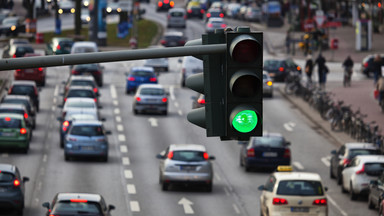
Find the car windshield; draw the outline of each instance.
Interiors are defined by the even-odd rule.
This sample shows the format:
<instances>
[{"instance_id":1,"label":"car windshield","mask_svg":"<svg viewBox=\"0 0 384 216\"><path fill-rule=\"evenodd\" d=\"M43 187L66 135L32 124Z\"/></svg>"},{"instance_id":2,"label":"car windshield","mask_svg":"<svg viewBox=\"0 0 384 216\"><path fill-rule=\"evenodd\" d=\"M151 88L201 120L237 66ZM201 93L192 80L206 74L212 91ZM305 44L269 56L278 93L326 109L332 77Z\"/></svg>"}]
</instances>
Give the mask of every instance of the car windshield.
<instances>
[{"instance_id":1,"label":"car windshield","mask_svg":"<svg viewBox=\"0 0 384 216\"><path fill-rule=\"evenodd\" d=\"M32 109L31 108L29 103L27 103L29 102L25 100L13 99L4 99L2 103L17 104L21 104L25 105L25 106L27 109L28 110Z\"/></svg>"},{"instance_id":2,"label":"car windshield","mask_svg":"<svg viewBox=\"0 0 384 216\"><path fill-rule=\"evenodd\" d=\"M75 202L65 201L61 201L55 205L53 211L54 214L69 214L73 215L84 214L84 215L89 214L101 214L101 212L100 207L98 203L90 202Z\"/></svg>"},{"instance_id":3,"label":"car windshield","mask_svg":"<svg viewBox=\"0 0 384 216\"><path fill-rule=\"evenodd\" d=\"M380 176L384 169L384 163L365 163L364 166L364 170L367 175L372 176Z\"/></svg>"},{"instance_id":4,"label":"car windshield","mask_svg":"<svg viewBox=\"0 0 384 216\"><path fill-rule=\"evenodd\" d=\"M68 115L68 113L65 118L67 120L97 120L97 119L96 115L81 113L75 113L77 114L72 114Z\"/></svg>"},{"instance_id":5,"label":"car windshield","mask_svg":"<svg viewBox=\"0 0 384 216\"><path fill-rule=\"evenodd\" d=\"M66 102L65 108L66 107L77 108L95 108L95 103L88 101L70 101Z\"/></svg>"},{"instance_id":6,"label":"car windshield","mask_svg":"<svg viewBox=\"0 0 384 216\"><path fill-rule=\"evenodd\" d=\"M198 151L174 151L173 154L172 160L182 161L187 162L192 162L205 161L204 154L204 152Z\"/></svg>"},{"instance_id":7,"label":"car windshield","mask_svg":"<svg viewBox=\"0 0 384 216\"><path fill-rule=\"evenodd\" d=\"M173 17L183 17L184 15L184 13L179 11L174 11L176 12L172 12L169 14Z\"/></svg>"},{"instance_id":8,"label":"car windshield","mask_svg":"<svg viewBox=\"0 0 384 216\"><path fill-rule=\"evenodd\" d=\"M16 85L12 87L11 92L10 94L21 95L34 95L34 86L26 85Z\"/></svg>"},{"instance_id":9,"label":"car windshield","mask_svg":"<svg viewBox=\"0 0 384 216\"><path fill-rule=\"evenodd\" d=\"M164 91L163 89L155 88L142 88L140 92L140 95L164 95Z\"/></svg>"},{"instance_id":10,"label":"car windshield","mask_svg":"<svg viewBox=\"0 0 384 216\"><path fill-rule=\"evenodd\" d=\"M276 194L279 195L285 195L290 196L288 195L301 196L320 196L324 195L324 194L321 182L317 181L296 180L284 180L279 182L278 187Z\"/></svg>"},{"instance_id":11,"label":"car windshield","mask_svg":"<svg viewBox=\"0 0 384 216\"><path fill-rule=\"evenodd\" d=\"M13 113L20 114L24 114L24 111L20 109L3 108L0 108L0 113Z\"/></svg>"},{"instance_id":12,"label":"car windshield","mask_svg":"<svg viewBox=\"0 0 384 216\"><path fill-rule=\"evenodd\" d=\"M134 76L140 76L145 77L152 76L153 74L153 72L149 71L143 71L139 70L137 71L133 71L132 74Z\"/></svg>"},{"instance_id":13,"label":"car windshield","mask_svg":"<svg viewBox=\"0 0 384 216\"><path fill-rule=\"evenodd\" d=\"M76 125L74 126L73 126L70 132L71 135L84 136L104 136L103 131L101 127L97 125Z\"/></svg>"},{"instance_id":14,"label":"car windshield","mask_svg":"<svg viewBox=\"0 0 384 216\"><path fill-rule=\"evenodd\" d=\"M264 67L267 68L274 69L278 69L280 67L281 61L275 60L268 60L264 62Z\"/></svg>"},{"instance_id":15,"label":"car windshield","mask_svg":"<svg viewBox=\"0 0 384 216\"><path fill-rule=\"evenodd\" d=\"M4 19L2 23L5 25L12 24L13 25L17 23L17 19Z\"/></svg>"},{"instance_id":16,"label":"car windshield","mask_svg":"<svg viewBox=\"0 0 384 216\"><path fill-rule=\"evenodd\" d=\"M0 128L21 128L21 120L16 118L4 117L6 118L0 118Z\"/></svg>"},{"instance_id":17,"label":"car windshield","mask_svg":"<svg viewBox=\"0 0 384 216\"><path fill-rule=\"evenodd\" d=\"M61 47L72 47L72 46L74 42L72 41L60 41L59 44Z\"/></svg>"},{"instance_id":18,"label":"car windshield","mask_svg":"<svg viewBox=\"0 0 384 216\"><path fill-rule=\"evenodd\" d=\"M74 49L74 53L83 53L92 52L96 52L95 48L91 47L77 47Z\"/></svg>"},{"instance_id":19,"label":"car windshield","mask_svg":"<svg viewBox=\"0 0 384 216\"><path fill-rule=\"evenodd\" d=\"M349 158L353 158L358 155L369 155L380 154L380 151L375 149L351 149L349 154Z\"/></svg>"},{"instance_id":20,"label":"car windshield","mask_svg":"<svg viewBox=\"0 0 384 216\"><path fill-rule=\"evenodd\" d=\"M67 97L86 97L93 98L94 96L93 91L87 90L70 90L68 93Z\"/></svg>"},{"instance_id":21,"label":"car windshield","mask_svg":"<svg viewBox=\"0 0 384 216\"><path fill-rule=\"evenodd\" d=\"M90 86L95 87L95 83L91 81L85 80L74 80L71 82L71 86Z\"/></svg>"},{"instance_id":22,"label":"car windshield","mask_svg":"<svg viewBox=\"0 0 384 216\"><path fill-rule=\"evenodd\" d=\"M252 146L263 146L278 147L282 147L284 143L284 139L281 137L255 137L253 140Z\"/></svg>"},{"instance_id":23,"label":"car windshield","mask_svg":"<svg viewBox=\"0 0 384 216\"><path fill-rule=\"evenodd\" d=\"M73 68L76 70L98 70L98 65L96 64L83 64L81 65L77 65Z\"/></svg>"},{"instance_id":24,"label":"car windshield","mask_svg":"<svg viewBox=\"0 0 384 216\"><path fill-rule=\"evenodd\" d=\"M10 173L6 172L0 171L0 183L6 182L10 182L14 179L14 175Z\"/></svg>"}]
</instances>

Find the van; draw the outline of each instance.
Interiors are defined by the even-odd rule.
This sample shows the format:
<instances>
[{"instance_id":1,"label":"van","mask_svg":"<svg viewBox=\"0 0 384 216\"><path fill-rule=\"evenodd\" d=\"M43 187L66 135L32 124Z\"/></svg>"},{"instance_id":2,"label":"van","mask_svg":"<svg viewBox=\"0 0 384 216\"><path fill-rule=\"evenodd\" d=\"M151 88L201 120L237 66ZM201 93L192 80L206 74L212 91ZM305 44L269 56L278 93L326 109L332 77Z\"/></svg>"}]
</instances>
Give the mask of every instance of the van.
<instances>
[{"instance_id":1,"label":"van","mask_svg":"<svg viewBox=\"0 0 384 216\"><path fill-rule=\"evenodd\" d=\"M92 41L78 41L80 42L75 42L72 46L71 50L71 54L81 53L98 52L98 47L96 43Z\"/></svg>"},{"instance_id":2,"label":"van","mask_svg":"<svg viewBox=\"0 0 384 216\"><path fill-rule=\"evenodd\" d=\"M187 14L185 9L183 8L173 8L168 11L167 20L167 26L168 28L173 27L177 27L186 28L186 24Z\"/></svg>"}]
</instances>

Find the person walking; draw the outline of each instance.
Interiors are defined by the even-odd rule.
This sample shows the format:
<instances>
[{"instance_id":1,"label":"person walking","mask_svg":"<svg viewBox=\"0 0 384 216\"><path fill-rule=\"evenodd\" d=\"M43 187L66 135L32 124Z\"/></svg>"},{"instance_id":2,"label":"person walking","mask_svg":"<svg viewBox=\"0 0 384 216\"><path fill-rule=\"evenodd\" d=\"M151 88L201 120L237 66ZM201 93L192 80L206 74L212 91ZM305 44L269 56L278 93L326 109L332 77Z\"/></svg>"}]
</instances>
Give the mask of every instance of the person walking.
<instances>
[{"instance_id":1,"label":"person walking","mask_svg":"<svg viewBox=\"0 0 384 216\"><path fill-rule=\"evenodd\" d=\"M321 89L325 90L326 76L329 71L328 67L326 65L326 60L322 55L320 52L314 64L318 66L318 81Z\"/></svg>"},{"instance_id":2,"label":"person walking","mask_svg":"<svg viewBox=\"0 0 384 216\"><path fill-rule=\"evenodd\" d=\"M352 85L351 84L351 79L353 71L353 67L354 63L350 56L348 56L345 60L342 65L344 68L344 76L343 83L344 87Z\"/></svg>"},{"instance_id":3,"label":"person walking","mask_svg":"<svg viewBox=\"0 0 384 216\"><path fill-rule=\"evenodd\" d=\"M379 78L382 77L382 70L381 68L383 64L381 58L382 57L378 54L377 54L374 59L373 62L372 68L374 73L374 84L376 84Z\"/></svg>"},{"instance_id":4,"label":"person walking","mask_svg":"<svg viewBox=\"0 0 384 216\"><path fill-rule=\"evenodd\" d=\"M380 77L377 82L376 85L376 89L378 92L378 100L380 106L381 104L381 102L384 98L384 77Z\"/></svg>"},{"instance_id":5,"label":"person walking","mask_svg":"<svg viewBox=\"0 0 384 216\"><path fill-rule=\"evenodd\" d=\"M308 55L307 58L305 66L305 73L307 77L307 80L308 84L312 84L312 76L313 68L314 64L312 59L312 55Z\"/></svg>"},{"instance_id":6,"label":"person walking","mask_svg":"<svg viewBox=\"0 0 384 216\"><path fill-rule=\"evenodd\" d=\"M288 29L285 40L286 50L287 54L290 54L291 40L291 31L289 30Z\"/></svg>"}]
</instances>

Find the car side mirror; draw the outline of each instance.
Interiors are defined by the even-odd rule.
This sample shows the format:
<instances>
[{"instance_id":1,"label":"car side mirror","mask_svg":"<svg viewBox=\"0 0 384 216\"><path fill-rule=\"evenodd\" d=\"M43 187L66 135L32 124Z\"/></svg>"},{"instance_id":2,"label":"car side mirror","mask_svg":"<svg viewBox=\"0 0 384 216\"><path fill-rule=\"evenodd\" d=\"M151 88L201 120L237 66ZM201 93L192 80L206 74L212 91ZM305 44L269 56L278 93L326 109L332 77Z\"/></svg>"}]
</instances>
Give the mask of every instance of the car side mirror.
<instances>
[{"instance_id":1,"label":"car side mirror","mask_svg":"<svg viewBox=\"0 0 384 216\"><path fill-rule=\"evenodd\" d=\"M23 181L24 183L29 181L30 180L29 177L23 177Z\"/></svg>"},{"instance_id":2,"label":"car side mirror","mask_svg":"<svg viewBox=\"0 0 384 216\"><path fill-rule=\"evenodd\" d=\"M327 192L328 191L328 187L324 187L325 192Z\"/></svg>"},{"instance_id":3,"label":"car side mirror","mask_svg":"<svg viewBox=\"0 0 384 216\"><path fill-rule=\"evenodd\" d=\"M288 141L284 144L287 146L291 145L291 142Z\"/></svg>"},{"instance_id":4,"label":"car side mirror","mask_svg":"<svg viewBox=\"0 0 384 216\"><path fill-rule=\"evenodd\" d=\"M113 205L108 205L108 211L114 210L115 208L115 206Z\"/></svg>"},{"instance_id":5,"label":"car side mirror","mask_svg":"<svg viewBox=\"0 0 384 216\"><path fill-rule=\"evenodd\" d=\"M100 109L104 108L100 105L98 105L98 108Z\"/></svg>"},{"instance_id":6,"label":"car side mirror","mask_svg":"<svg viewBox=\"0 0 384 216\"><path fill-rule=\"evenodd\" d=\"M215 156L209 156L209 160L215 160L216 159Z\"/></svg>"},{"instance_id":7,"label":"car side mirror","mask_svg":"<svg viewBox=\"0 0 384 216\"><path fill-rule=\"evenodd\" d=\"M266 189L265 188L264 185L260 185L258 188L258 190L262 191Z\"/></svg>"},{"instance_id":8,"label":"car side mirror","mask_svg":"<svg viewBox=\"0 0 384 216\"><path fill-rule=\"evenodd\" d=\"M158 159L165 159L165 156L161 154L157 154L156 157Z\"/></svg>"},{"instance_id":9,"label":"car side mirror","mask_svg":"<svg viewBox=\"0 0 384 216\"><path fill-rule=\"evenodd\" d=\"M146 10L144 9L140 9L140 15L147 13L146 12Z\"/></svg>"},{"instance_id":10,"label":"car side mirror","mask_svg":"<svg viewBox=\"0 0 384 216\"><path fill-rule=\"evenodd\" d=\"M196 100L198 98L195 96L191 96L192 101L193 100Z\"/></svg>"},{"instance_id":11,"label":"car side mirror","mask_svg":"<svg viewBox=\"0 0 384 216\"><path fill-rule=\"evenodd\" d=\"M333 150L330 152L332 155L336 155L337 153L337 151L336 150Z\"/></svg>"},{"instance_id":12,"label":"car side mirror","mask_svg":"<svg viewBox=\"0 0 384 216\"><path fill-rule=\"evenodd\" d=\"M100 118L100 121L106 121L106 118L102 117L104 118Z\"/></svg>"},{"instance_id":13,"label":"car side mirror","mask_svg":"<svg viewBox=\"0 0 384 216\"><path fill-rule=\"evenodd\" d=\"M44 207L48 209L49 211L50 207L50 204L47 202L45 202L41 205Z\"/></svg>"},{"instance_id":14,"label":"car side mirror","mask_svg":"<svg viewBox=\"0 0 384 216\"><path fill-rule=\"evenodd\" d=\"M108 129L105 133L108 135L112 134L113 133L109 130Z\"/></svg>"}]
</instances>

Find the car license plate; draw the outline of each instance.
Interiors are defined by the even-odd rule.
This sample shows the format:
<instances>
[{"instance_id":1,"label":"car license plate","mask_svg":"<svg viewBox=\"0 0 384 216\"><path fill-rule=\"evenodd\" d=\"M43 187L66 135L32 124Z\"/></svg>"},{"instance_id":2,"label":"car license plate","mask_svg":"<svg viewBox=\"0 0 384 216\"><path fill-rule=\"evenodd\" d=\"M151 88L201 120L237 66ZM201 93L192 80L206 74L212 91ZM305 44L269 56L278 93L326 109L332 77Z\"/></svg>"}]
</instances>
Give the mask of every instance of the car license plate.
<instances>
[{"instance_id":1,"label":"car license plate","mask_svg":"<svg viewBox=\"0 0 384 216\"><path fill-rule=\"evenodd\" d=\"M175 42L170 42L170 46L176 46L178 44Z\"/></svg>"},{"instance_id":2,"label":"car license plate","mask_svg":"<svg viewBox=\"0 0 384 216\"><path fill-rule=\"evenodd\" d=\"M35 71L32 69L25 69L25 72L28 73L33 73Z\"/></svg>"},{"instance_id":3,"label":"car license plate","mask_svg":"<svg viewBox=\"0 0 384 216\"><path fill-rule=\"evenodd\" d=\"M291 207L291 212L309 212L309 207Z\"/></svg>"},{"instance_id":4,"label":"car license plate","mask_svg":"<svg viewBox=\"0 0 384 216\"><path fill-rule=\"evenodd\" d=\"M195 170L195 167L193 166L182 166L180 167L182 171L183 170L190 171Z\"/></svg>"},{"instance_id":5,"label":"car license plate","mask_svg":"<svg viewBox=\"0 0 384 216\"><path fill-rule=\"evenodd\" d=\"M0 187L0 192L6 192L7 190L7 188L5 187Z\"/></svg>"},{"instance_id":6,"label":"car license plate","mask_svg":"<svg viewBox=\"0 0 384 216\"><path fill-rule=\"evenodd\" d=\"M0 136L14 136L14 133L12 132L2 132L1 134L0 132Z\"/></svg>"},{"instance_id":7,"label":"car license plate","mask_svg":"<svg viewBox=\"0 0 384 216\"><path fill-rule=\"evenodd\" d=\"M277 153L275 152L264 152L263 155L263 157L277 157Z\"/></svg>"},{"instance_id":8,"label":"car license plate","mask_svg":"<svg viewBox=\"0 0 384 216\"><path fill-rule=\"evenodd\" d=\"M81 149L84 150L93 150L93 147L91 146L82 146Z\"/></svg>"}]
</instances>

